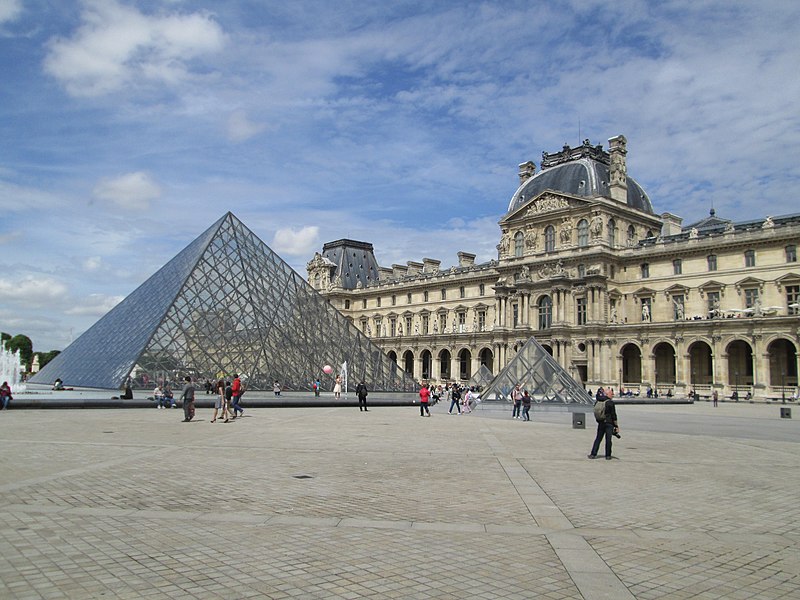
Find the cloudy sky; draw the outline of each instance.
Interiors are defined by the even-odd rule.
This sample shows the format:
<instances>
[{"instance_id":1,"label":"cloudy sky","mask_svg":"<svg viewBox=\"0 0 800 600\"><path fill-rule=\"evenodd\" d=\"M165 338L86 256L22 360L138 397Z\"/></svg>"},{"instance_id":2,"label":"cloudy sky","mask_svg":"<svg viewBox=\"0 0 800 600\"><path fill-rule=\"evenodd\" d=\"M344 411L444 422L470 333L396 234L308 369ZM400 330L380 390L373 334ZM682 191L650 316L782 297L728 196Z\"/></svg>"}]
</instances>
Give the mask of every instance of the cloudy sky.
<instances>
[{"instance_id":1,"label":"cloudy sky","mask_svg":"<svg viewBox=\"0 0 800 600\"><path fill-rule=\"evenodd\" d=\"M594 145L622 133L628 138L628 172L648 191L657 212L671 211L690 223L706 216L712 203L720 216L741 220L798 212L797 184L800 177L800 4L794 0L724 1L412 1L0 0L0 331L30 335L36 351L62 349L229 209L305 277L305 264L324 242L344 237L373 242L380 265L432 257L455 265L459 249L475 253L482 262L496 256L498 224L517 185L517 164L589 137Z\"/></svg>"}]
</instances>

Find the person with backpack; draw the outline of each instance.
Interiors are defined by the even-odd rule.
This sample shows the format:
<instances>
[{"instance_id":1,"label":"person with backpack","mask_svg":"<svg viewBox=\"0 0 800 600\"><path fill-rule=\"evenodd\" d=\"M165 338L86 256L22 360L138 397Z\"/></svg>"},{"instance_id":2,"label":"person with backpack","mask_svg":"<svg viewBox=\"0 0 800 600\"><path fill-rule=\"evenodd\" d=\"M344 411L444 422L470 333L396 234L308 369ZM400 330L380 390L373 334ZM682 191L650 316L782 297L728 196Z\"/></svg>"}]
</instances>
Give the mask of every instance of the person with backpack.
<instances>
[{"instance_id":1,"label":"person with backpack","mask_svg":"<svg viewBox=\"0 0 800 600\"><path fill-rule=\"evenodd\" d=\"M596 459L600 444L605 436L605 456L606 460L611 460L612 456L612 436L619 436L619 429L617 421L617 417L614 401L607 397L602 387L597 392L593 412L598 425L596 437L589 455L588 459Z\"/></svg>"},{"instance_id":2,"label":"person with backpack","mask_svg":"<svg viewBox=\"0 0 800 600\"><path fill-rule=\"evenodd\" d=\"M512 418L519 419L521 418L520 412L523 395L520 384L517 384L513 390L511 394L512 399L513 403Z\"/></svg>"},{"instance_id":3,"label":"person with backpack","mask_svg":"<svg viewBox=\"0 0 800 600\"><path fill-rule=\"evenodd\" d=\"M366 402L367 400L368 391L367 387L363 378L362 378L355 390L358 398L360 411L368 411Z\"/></svg>"}]
</instances>

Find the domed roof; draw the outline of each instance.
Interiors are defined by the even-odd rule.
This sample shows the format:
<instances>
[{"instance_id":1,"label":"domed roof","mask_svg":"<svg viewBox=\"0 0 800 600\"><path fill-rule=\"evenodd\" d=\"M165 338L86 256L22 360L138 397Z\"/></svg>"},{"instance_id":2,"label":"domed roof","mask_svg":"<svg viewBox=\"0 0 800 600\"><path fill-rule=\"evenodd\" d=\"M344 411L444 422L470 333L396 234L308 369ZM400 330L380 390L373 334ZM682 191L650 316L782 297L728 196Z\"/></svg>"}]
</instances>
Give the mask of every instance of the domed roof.
<instances>
[{"instance_id":1,"label":"domed roof","mask_svg":"<svg viewBox=\"0 0 800 600\"><path fill-rule=\"evenodd\" d=\"M610 176L609 155L598 146L593 147L589 145L587 140L584 145L574 149L565 146L562 152L554 154L543 153L542 170L522 184L513 195L508 208L509 213L515 211L527 202L546 190L584 197L611 197L609 186ZM627 187L627 206L650 214L655 214L649 198L643 188L632 178L626 175Z\"/></svg>"}]
</instances>

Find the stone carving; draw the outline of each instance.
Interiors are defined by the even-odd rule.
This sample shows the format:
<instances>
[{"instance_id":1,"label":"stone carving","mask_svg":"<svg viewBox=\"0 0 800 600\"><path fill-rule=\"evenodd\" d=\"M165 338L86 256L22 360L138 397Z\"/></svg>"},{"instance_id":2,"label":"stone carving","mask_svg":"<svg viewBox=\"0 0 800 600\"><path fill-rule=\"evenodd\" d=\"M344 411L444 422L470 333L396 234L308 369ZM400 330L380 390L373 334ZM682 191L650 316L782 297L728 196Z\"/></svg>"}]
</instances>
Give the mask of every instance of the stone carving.
<instances>
[{"instance_id":1,"label":"stone carving","mask_svg":"<svg viewBox=\"0 0 800 600\"><path fill-rule=\"evenodd\" d=\"M767 216L762 226L763 229L767 229L774 228L775 225L773 220L771 216Z\"/></svg>"},{"instance_id":2,"label":"stone carving","mask_svg":"<svg viewBox=\"0 0 800 600\"><path fill-rule=\"evenodd\" d=\"M697 229L698 228L692 227L689 234L689 238L692 239L697 238L699 234L699 233Z\"/></svg>"},{"instance_id":3,"label":"stone carving","mask_svg":"<svg viewBox=\"0 0 800 600\"><path fill-rule=\"evenodd\" d=\"M617 309L615 305L611 307L610 320L610 322L616 324L618 321L617 313Z\"/></svg>"},{"instance_id":4,"label":"stone carving","mask_svg":"<svg viewBox=\"0 0 800 600\"><path fill-rule=\"evenodd\" d=\"M602 235L603 229L603 222L602 218L599 214L595 214L595 215L592 219L590 227L590 231L593 239L597 239Z\"/></svg>"},{"instance_id":5,"label":"stone carving","mask_svg":"<svg viewBox=\"0 0 800 600\"><path fill-rule=\"evenodd\" d=\"M529 267L526 265L524 265L521 270L520 276L519 277L519 281L522 282L530 282L531 280L531 276Z\"/></svg>"},{"instance_id":6,"label":"stone carving","mask_svg":"<svg viewBox=\"0 0 800 600\"><path fill-rule=\"evenodd\" d=\"M562 225L560 231L560 239L563 244L567 244L571 242L572 232L572 227L571 222L569 218L564 218L562 221Z\"/></svg>"},{"instance_id":7,"label":"stone carving","mask_svg":"<svg viewBox=\"0 0 800 600\"><path fill-rule=\"evenodd\" d=\"M508 254L510 247L511 240L511 236L507 229L503 231L500 242L497 246L498 253L498 257L502 258Z\"/></svg>"},{"instance_id":8,"label":"stone carving","mask_svg":"<svg viewBox=\"0 0 800 600\"><path fill-rule=\"evenodd\" d=\"M726 223L724 231L727 233L728 232L733 232L735 228L733 223L731 222L727 222L729 223Z\"/></svg>"},{"instance_id":9,"label":"stone carving","mask_svg":"<svg viewBox=\"0 0 800 600\"><path fill-rule=\"evenodd\" d=\"M648 304L643 302L642 305L642 321L645 322L649 322L651 317L650 313L650 309Z\"/></svg>"},{"instance_id":10,"label":"stone carving","mask_svg":"<svg viewBox=\"0 0 800 600\"><path fill-rule=\"evenodd\" d=\"M536 248L538 235L536 230L532 226L528 226L525 235L525 243L526 247L530 250L535 250Z\"/></svg>"},{"instance_id":11,"label":"stone carving","mask_svg":"<svg viewBox=\"0 0 800 600\"><path fill-rule=\"evenodd\" d=\"M548 263L543 265L539 268L538 273L539 278L544 279L550 278L556 276L565 274L565 269L563 265L563 261L560 260L555 263Z\"/></svg>"},{"instance_id":12,"label":"stone carving","mask_svg":"<svg viewBox=\"0 0 800 600\"><path fill-rule=\"evenodd\" d=\"M556 210L569 208L569 204L567 200L551 194L544 194L542 197L531 205L526 212L526 216L533 215Z\"/></svg>"}]
</instances>

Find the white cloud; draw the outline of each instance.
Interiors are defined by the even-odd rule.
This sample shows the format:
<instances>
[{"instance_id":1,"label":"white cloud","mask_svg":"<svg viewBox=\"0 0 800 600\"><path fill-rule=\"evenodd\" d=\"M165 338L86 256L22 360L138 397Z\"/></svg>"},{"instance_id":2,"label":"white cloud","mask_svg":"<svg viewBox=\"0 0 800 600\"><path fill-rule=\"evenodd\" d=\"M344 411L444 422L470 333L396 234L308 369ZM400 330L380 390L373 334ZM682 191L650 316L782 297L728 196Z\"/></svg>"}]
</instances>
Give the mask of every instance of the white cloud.
<instances>
[{"instance_id":1,"label":"white cloud","mask_svg":"<svg viewBox=\"0 0 800 600\"><path fill-rule=\"evenodd\" d=\"M91 257L87 257L83 262L83 266L84 270L89 271L96 271L101 268L103 263L101 257L97 256L93 256Z\"/></svg>"},{"instance_id":2,"label":"white cloud","mask_svg":"<svg viewBox=\"0 0 800 600\"><path fill-rule=\"evenodd\" d=\"M73 307L65 311L65 314L75 316L86 316L99 317L103 316L107 313L125 298L121 296L107 296L99 294L91 294Z\"/></svg>"},{"instance_id":3,"label":"white cloud","mask_svg":"<svg viewBox=\"0 0 800 600\"><path fill-rule=\"evenodd\" d=\"M26 276L20 278L0 279L0 303L5 302L22 305L28 308L48 305L61 300L67 292L67 287L61 282L52 278L44 277L39 278L31 276Z\"/></svg>"},{"instance_id":4,"label":"white cloud","mask_svg":"<svg viewBox=\"0 0 800 600\"><path fill-rule=\"evenodd\" d=\"M244 110L238 110L231 114L228 120L227 129L228 139L236 143L245 141L257 135L266 129L266 124L253 122L249 120Z\"/></svg>"},{"instance_id":5,"label":"white cloud","mask_svg":"<svg viewBox=\"0 0 800 600\"><path fill-rule=\"evenodd\" d=\"M319 227L315 226L307 226L299 229L287 228L280 229L276 231L270 246L274 251L280 254L285 253L291 255L295 255L306 256L315 251L318 244Z\"/></svg>"},{"instance_id":6,"label":"white cloud","mask_svg":"<svg viewBox=\"0 0 800 600\"><path fill-rule=\"evenodd\" d=\"M21 0L0 0L0 24L13 21L18 17L22 10L22 5Z\"/></svg>"},{"instance_id":7,"label":"white cloud","mask_svg":"<svg viewBox=\"0 0 800 600\"><path fill-rule=\"evenodd\" d=\"M122 208L133 210L147 210L150 206L150 201L160 197L161 189L147 173L139 171L120 176L114 179L104 179L95 186L93 194L96 198L110 202Z\"/></svg>"},{"instance_id":8,"label":"white cloud","mask_svg":"<svg viewBox=\"0 0 800 600\"><path fill-rule=\"evenodd\" d=\"M70 38L52 38L44 65L46 72L61 81L69 93L75 96L95 96L112 92L134 83L177 84L191 75L189 63L192 59L219 51L224 45L224 32L208 13L174 14L162 16L150 16L111 0L87 0L82 16L83 26Z\"/></svg>"}]
</instances>

